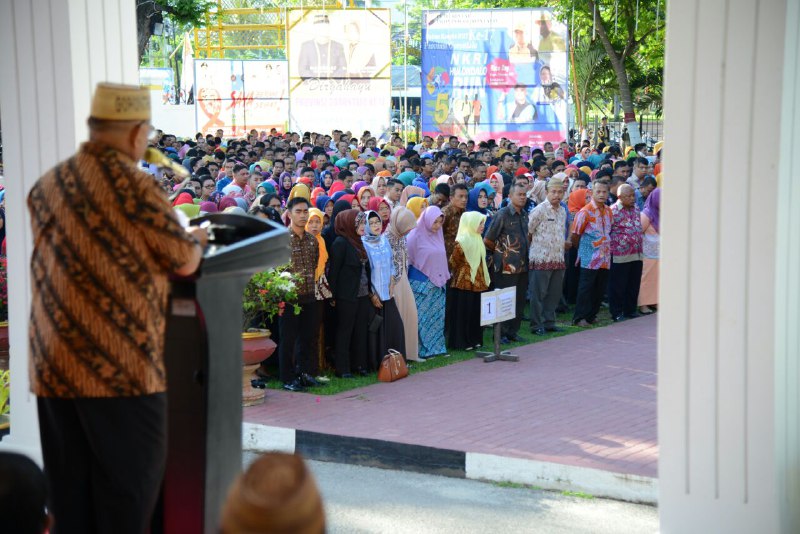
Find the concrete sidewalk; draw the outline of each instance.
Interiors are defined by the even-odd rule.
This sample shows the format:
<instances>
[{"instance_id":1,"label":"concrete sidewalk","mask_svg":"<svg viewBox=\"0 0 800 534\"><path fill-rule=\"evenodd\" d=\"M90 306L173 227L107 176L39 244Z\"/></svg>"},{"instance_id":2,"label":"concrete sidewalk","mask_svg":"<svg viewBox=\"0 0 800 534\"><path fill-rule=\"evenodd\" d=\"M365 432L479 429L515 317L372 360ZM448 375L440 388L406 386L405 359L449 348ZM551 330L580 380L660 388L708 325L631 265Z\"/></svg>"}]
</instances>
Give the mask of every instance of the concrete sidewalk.
<instances>
[{"instance_id":1,"label":"concrete sidewalk","mask_svg":"<svg viewBox=\"0 0 800 534\"><path fill-rule=\"evenodd\" d=\"M514 349L521 361L485 363L478 358L414 375L392 384L381 383L331 396L269 390L265 404L244 409L244 447L253 450L292 450L312 459L371 465L479 479L516 482L549 489L580 491L595 495L640 502L655 502L657 497L656 376L656 317L650 316Z\"/></svg>"}]
</instances>

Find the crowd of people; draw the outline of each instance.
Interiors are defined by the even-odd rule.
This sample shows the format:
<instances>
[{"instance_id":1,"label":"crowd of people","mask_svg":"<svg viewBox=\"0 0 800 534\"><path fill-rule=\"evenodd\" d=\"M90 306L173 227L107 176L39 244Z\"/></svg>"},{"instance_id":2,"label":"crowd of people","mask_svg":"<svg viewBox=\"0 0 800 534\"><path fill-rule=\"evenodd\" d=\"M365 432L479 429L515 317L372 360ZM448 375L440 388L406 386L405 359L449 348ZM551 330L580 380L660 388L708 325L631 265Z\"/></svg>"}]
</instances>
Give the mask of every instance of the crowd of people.
<instances>
[{"instance_id":1,"label":"crowd of people","mask_svg":"<svg viewBox=\"0 0 800 534\"><path fill-rule=\"evenodd\" d=\"M627 147L592 143L525 146L504 138L480 142L424 136L420 143L405 143L398 135L382 144L367 131L359 138L338 130L326 135L251 131L246 138L224 140L221 130L186 141L157 130L151 142L192 174L183 182L168 169L150 166L182 218L217 212L251 214L290 228L291 259L288 269L296 276L300 314L284 313L278 323L280 381L288 391L301 391L319 385L326 367L345 378L374 372L389 349L396 349L413 363L448 354L448 350L473 350L481 347L480 294L493 288L516 288L516 316L502 324L502 344L517 341L523 320L529 320L532 334L541 335L560 330L556 316L571 309L574 326L591 327L605 302L615 322L655 312L658 304L659 215L662 144Z\"/></svg>"}]
</instances>

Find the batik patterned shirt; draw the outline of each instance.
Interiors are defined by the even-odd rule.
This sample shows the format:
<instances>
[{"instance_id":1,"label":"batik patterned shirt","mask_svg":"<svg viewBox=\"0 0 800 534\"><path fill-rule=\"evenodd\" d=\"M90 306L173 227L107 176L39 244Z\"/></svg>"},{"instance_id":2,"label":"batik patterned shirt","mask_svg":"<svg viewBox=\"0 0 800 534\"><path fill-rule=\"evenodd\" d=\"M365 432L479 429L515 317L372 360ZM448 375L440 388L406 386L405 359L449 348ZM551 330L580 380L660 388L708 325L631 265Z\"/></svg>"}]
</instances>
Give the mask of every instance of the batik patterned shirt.
<instances>
[{"instance_id":1,"label":"batik patterned shirt","mask_svg":"<svg viewBox=\"0 0 800 534\"><path fill-rule=\"evenodd\" d=\"M621 203L617 202L611 208L613 219L611 231L611 246L612 262L617 263L624 263L641 260L643 249L642 228L639 211L636 207L624 208Z\"/></svg>"},{"instance_id":2,"label":"batik patterned shirt","mask_svg":"<svg viewBox=\"0 0 800 534\"><path fill-rule=\"evenodd\" d=\"M577 213L574 220L572 232L580 236L578 252L579 267L593 270L602 269L609 269L611 261L610 234L612 223L612 210L605 206L599 208L593 199Z\"/></svg>"},{"instance_id":3,"label":"batik patterned shirt","mask_svg":"<svg viewBox=\"0 0 800 534\"><path fill-rule=\"evenodd\" d=\"M532 237L529 257L531 270L552 270L565 269L564 248L564 233L566 221L566 210L560 204L554 209L548 200L535 208L531 213L528 230Z\"/></svg>"},{"instance_id":4,"label":"batik patterned shirt","mask_svg":"<svg viewBox=\"0 0 800 534\"><path fill-rule=\"evenodd\" d=\"M290 229L291 264L288 270L299 277L301 281L297 285L298 302L307 302L315 299L315 273L318 262L319 252L317 238L308 232L304 232L302 237L298 236L294 231Z\"/></svg>"}]
</instances>

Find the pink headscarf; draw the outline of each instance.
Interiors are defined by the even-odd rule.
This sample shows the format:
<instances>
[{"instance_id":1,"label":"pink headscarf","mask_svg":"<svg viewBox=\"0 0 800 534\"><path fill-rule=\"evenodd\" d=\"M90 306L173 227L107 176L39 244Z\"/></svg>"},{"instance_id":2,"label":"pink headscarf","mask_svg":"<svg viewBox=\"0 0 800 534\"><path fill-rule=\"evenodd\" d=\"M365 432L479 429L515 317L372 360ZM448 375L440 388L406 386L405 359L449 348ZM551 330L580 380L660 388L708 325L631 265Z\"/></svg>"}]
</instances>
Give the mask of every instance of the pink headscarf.
<instances>
[{"instance_id":1,"label":"pink headscarf","mask_svg":"<svg viewBox=\"0 0 800 534\"><path fill-rule=\"evenodd\" d=\"M441 228L435 232L430 230L438 217L442 216L441 210L436 206L430 206L423 211L415 228L407 236L407 246L409 263L424 274L437 287L442 288L450 277L442 229Z\"/></svg>"}]
</instances>

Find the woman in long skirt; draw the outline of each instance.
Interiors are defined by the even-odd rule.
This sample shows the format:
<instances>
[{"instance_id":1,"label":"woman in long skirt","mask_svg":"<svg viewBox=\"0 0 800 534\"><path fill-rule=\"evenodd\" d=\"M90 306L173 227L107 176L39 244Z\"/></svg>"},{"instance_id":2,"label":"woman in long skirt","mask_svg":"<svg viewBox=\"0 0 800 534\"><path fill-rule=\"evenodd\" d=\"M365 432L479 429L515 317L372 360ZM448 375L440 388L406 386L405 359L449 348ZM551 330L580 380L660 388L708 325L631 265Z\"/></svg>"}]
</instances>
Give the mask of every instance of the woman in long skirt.
<instances>
[{"instance_id":1,"label":"woman in long skirt","mask_svg":"<svg viewBox=\"0 0 800 534\"><path fill-rule=\"evenodd\" d=\"M444 335L446 298L445 285L450 276L446 256L442 229L443 217L441 210L435 206L430 206L423 211L414 230L410 232L408 237L409 279L417 307L420 358L429 358L446 352Z\"/></svg>"},{"instance_id":2,"label":"woman in long skirt","mask_svg":"<svg viewBox=\"0 0 800 534\"><path fill-rule=\"evenodd\" d=\"M367 223L362 241L366 250L371 270L371 301L373 305L369 327L370 331L370 350L368 362L371 370L377 370L383 357L387 354L390 348L405 354L405 339L403 323L393 297L396 272L392 256L392 249L386 236L382 234L383 228L381 217L374 211L366 211ZM375 315L380 316L377 321Z\"/></svg>"},{"instance_id":3,"label":"woman in long skirt","mask_svg":"<svg viewBox=\"0 0 800 534\"><path fill-rule=\"evenodd\" d=\"M452 278L450 285L451 289L447 306L453 315L448 337L448 348L470 350L482 346L482 329L480 325L480 294L488 289L489 274L486 262L486 251L482 237L486 216L476 211L471 211L463 214L460 220L454 248L449 261Z\"/></svg>"},{"instance_id":4,"label":"woman in long skirt","mask_svg":"<svg viewBox=\"0 0 800 534\"><path fill-rule=\"evenodd\" d=\"M648 197L640 217L644 234L643 238L643 269L638 302L640 312L644 314L654 313L658 303L658 289L660 246L660 188L655 188Z\"/></svg>"},{"instance_id":5,"label":"woman in long skirt","mask_svg":"<svg viewBox=\"0 0 800 534\"><path fill-rule=\"evenodd\" d=\"M394 289L394 299L400 313L404 327L405 341L405 356L408 361L422 361L418 354L418 335L417 328L418 320L416 304L408 277L408 257L406 236L416 225L416 218L412 212L404 207L398 206L391 212L390 223L386 233L389 243L392 248L393 260L397 274Z\"/></svg>"}]
</instances>

